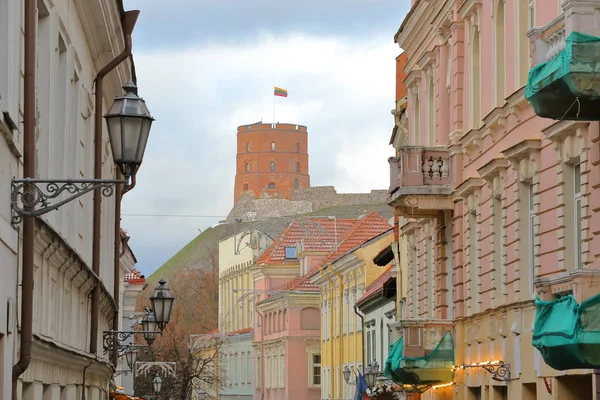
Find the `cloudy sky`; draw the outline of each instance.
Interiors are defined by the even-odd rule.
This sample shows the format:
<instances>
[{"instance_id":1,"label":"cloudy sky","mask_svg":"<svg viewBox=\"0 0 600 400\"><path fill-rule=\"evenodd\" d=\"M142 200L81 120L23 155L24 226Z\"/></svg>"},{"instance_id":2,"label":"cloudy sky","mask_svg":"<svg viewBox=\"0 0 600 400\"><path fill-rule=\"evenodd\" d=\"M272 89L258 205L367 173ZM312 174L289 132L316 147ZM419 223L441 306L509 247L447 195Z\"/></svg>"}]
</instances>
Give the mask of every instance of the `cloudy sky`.
<instances>
[{"instance_id":1,"label":"cloudy sky","mask_svg":"<svg viewBox=\"0 0 600 400\"><path fill-rule=\"evenodd\" d=\"M125 196L123 211L123 227L131 236L130 243L138 260L138 268L148 275L160 266L202 230L224 219L233 205L233 187L235 168L236 127L242 124L273 121L273 85L289 90L289 98L276 98L275 121L308 125L311 182L313 186L334 185L339 192L364 192L387 187L389 183L387 159L393 152L388 143L393 123L395 58L401 50L393 43L393 37L408 9L409 0L168 0L125 0L125 9L140 9L141 13L134 34L134 53L140 91L156 119L136 188Z\"/></svg>"}]
</instances>

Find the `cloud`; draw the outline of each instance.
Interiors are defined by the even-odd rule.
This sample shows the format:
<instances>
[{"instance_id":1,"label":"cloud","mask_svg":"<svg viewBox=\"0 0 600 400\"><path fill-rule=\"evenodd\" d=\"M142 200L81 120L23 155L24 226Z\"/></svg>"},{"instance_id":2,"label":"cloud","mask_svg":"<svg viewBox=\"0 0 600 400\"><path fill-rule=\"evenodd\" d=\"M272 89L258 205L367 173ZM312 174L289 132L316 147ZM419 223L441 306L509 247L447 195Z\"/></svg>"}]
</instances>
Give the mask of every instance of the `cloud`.
<instances>
[{"instance_id":1,"label":"cloud","mask_svg":"<svg viewBox=\"0 0 600 400\"><path fill-rule=\"evenodd\" d=\"M184 214L210 216L205 218L141 217L124 216L123 225L132 238L131 243L142 271L149 273L161 265L203 229L223 219L232 208L237 126L262 120L271 123L273 110L273 85L289 89L289 98L276 98L275 121L308 125L311 185L335 185L339 192L353 192L387 188L389 183L387 157L393 152L388 143L393 121L390 111L394 105L395 56L400 52L387 35L352 39L292 33L285 35L261 34L253 43L219 44L210 43L184 49L138 51L135 56L140 91L156 121L153 127L144 162L139 174L136 188L125 196L123 214Z\"/></svg>"},{"instance_id":2,"label":"cloud","mask_svg":"<svg viewBox=\"0 0 600 400\"><path fill-rule=\"evenodd\" d=\"M387 30L385 41L390 42L403 16L408 10L408 1L401 4L394 0L251 0L170 0L167 6L163 0L125 0L125 9L140 9L141 13L135 36L135 46L143 48L169 48L211 43L229 43L252 42L255 36L263 32L269 32L275 35L297 32L321 36L352 37L366 37Z\"/></svg>"}]
</instances>

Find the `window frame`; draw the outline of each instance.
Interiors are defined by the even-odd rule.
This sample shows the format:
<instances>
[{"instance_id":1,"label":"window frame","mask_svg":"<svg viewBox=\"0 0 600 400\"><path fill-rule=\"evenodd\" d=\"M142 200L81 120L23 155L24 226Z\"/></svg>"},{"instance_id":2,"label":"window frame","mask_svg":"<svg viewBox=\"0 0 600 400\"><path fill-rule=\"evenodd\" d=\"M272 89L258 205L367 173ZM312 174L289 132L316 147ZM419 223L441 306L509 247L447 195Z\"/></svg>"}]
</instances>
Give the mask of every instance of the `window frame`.
<instances>
[{"instance_id":1,"label":"window frame","mask_svg":"<svg viewBox=\"0 0 600 400\"><path fill-rule=\"evenodd\" d=\"M308 376L309 380L308 385L310 387L321 387L323 380L323 373L321 353L319 352L310 352L309 355L309 372ZM315 368L318 368L319 373L317 376L315 373ZM318 376L319 383L315 383L315 380ZM320 357L317 363L315 357Z\"/></svg>"},{"instance_id":2,"label":"window frame","mask_svg":"<svg viewBox=\"0 0 600 400\"><path fill-rule=\"evenodd\" d=\"M271 143L271 151L276 151L276 142L274 141L272 142Z\"/></svg>"},{"instance_id":3,"label":"window frame","mask_svg":"<svg viewBox=\"0 0 600 400\"><path fill-rule=\"evenodd\" d=\"M582 223L582 202L581 179L581 163L573 165L573 185L574 225L574 248L575 268L580 269L583 267L583 246Z\"/></svg>"},{"instance_id":4,"label":"window frame","mask_svg":"<svg viewBox=\"0 0 600 400\"><path fill-rule=\"evenodd\" d=\"M295 246L285 246L284 249L285 259L292 260L296 260L297 258L297 247ZM293 249L293 256L288 256L288 251L292 251Z\"/></svg>"}]
</instances>

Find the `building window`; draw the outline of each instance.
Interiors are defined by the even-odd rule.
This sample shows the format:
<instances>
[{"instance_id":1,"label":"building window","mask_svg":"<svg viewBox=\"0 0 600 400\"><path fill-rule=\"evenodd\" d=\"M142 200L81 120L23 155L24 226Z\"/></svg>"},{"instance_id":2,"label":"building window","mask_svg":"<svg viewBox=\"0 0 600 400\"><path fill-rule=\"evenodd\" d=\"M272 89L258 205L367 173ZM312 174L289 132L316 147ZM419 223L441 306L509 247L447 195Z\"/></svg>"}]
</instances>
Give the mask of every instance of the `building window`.
<instances>
[{"instance_id":1,"label":"building window","mask_svg":"<svg viewBox=\"0 0 600 400\"><path fill-rule=\"evenodd\" d=\"M472 26L473 31L471 49L471 77L470 81L471 97L471 128L475 129L479 128L481 121L480 111L481 109L481 78L480 35L478 26Z\"/></svg>"},{"instance_id":2,"label":"building window","mask_svg":"<svg viewBox=\"0 0 600 400\"><path fill-rule=\"evenodd\" d=\"M583 268L582 247L582 209L581 186L581 165L578 164L573 167L574 202L575 242L575 264L576 268Z\"/></svg>"},{"instance_id":3,"label":"building window","mask_svg":"<svg viewBox=\"0 0 600 400\"><path fill-rule=\"evenodd\" d=\"M300 151L300 144L298 143L296 143L296 153L299 153Z\"/></svg>"},{"instance_id":4,"label":"building window","mask_svg":"<svg viewBox=\"0 0 600 400\"><path fill-rule=\"evenodd\" d=\"M243 191L247 191L249 190L249 186L248 183L244 183L243 186Z\"/></svg>"},{"instance_id":5,"label":"building window","mask_svg":"<svg viewBox=\"0 0 600 400\"><path fill-rule=\"evenodd\" d=\"M288 259L297 259L297 250L295 246L286 246L285 249L285 258Z\"/></svg>"},{"instance_id":6,"label":"building window","mask_svg":"<svg viewBox=\"0 0 600 400\"><path fill-rule=\"evenodd\" d=\"M270 163L270 171L275 171L275 163L276 162L272 161Z\"/></svg>"},{"instance_id":7,"label":"building window","mask_svg":"<svg viewBox=\"0 0 600 400\"><path fill-rule=\"evenodd\" d=\"M433 75L433 71L432 75L429 79L428 86L428 105L427 103L428 111L428 146L435 146L435 83Z\"/></svg>"},{"instance_id":8,"label":"building window","mask_svg":"<svg viewBox=\"0 0 600 400\"><path fill-rule=\"evenodd\" d=\"M504 275L504 258L503 251L504 247L502 241L504 237L504 231L502 215L502 201L500 195L494 195L492 202L492 211L493 215L492 222L492 228L494 244L493 252L494 251L494 292L495 305L498 306L504 303L504 299L505 289L503 281Z\"/></svg>"},{"instance_id":9,"label":"building window","mask_svg":"<svg viewBox=\"0 0 600 400\"><path fill-rule=\"evenodd\" d=\"M414 95L414 107L413 130L413 145L419 145L420 139L420 106L418 90L418 86L413 87ZM410 123L410 118L409 121Z\"/></svg>"},{"instance_id":10,"label":"building window","mask_svg":"<svg viewBox=\"0 0 600 400\"><path fill-rule=\"evenodd\" d=\"M527 36L527 32L530 28L528 3L524 1L518 1L518 25L519 33L517 36L518 56L518 60L515 64L517 73L517 78L515 87L518 89L526 84L527 81L529 68L531 63L529 54L530 50L530 44L529 39Z\"/></svg>"},{"instance_id":11,"label":"building window","mask_svg":"<svg viewBox=\"0 0 600 400\"><path fill-rule=\"evenodd\" d=\"M246 152L250 152L251 147L249 146L251 146L250 143L246 143Z\"/></svg>"},{"instance_id":12,"label":"building window","mask_svg":"<svg viewBox=\"0 0 600 400\"><path fill-rule=\"evenodd\" d=\"M529 19L528 17L529 23L529 27L530 29L534 27L535 25L535 0L529 0Z\"/></svg>"},{"instance_id":13,"label":"building window","mask_svg":"<svg viewBox=\"0 0 600 400\"><path fill-rule=\"evenodd\" d=\"M372 340L370 331L367 331L366 336L366 343L367 341L366 348L366 358L367 356L366 360L367 364L370 364L372 362L372 358L371 349L372 349L371 344Z\"/></svg>"},{"instance_id":14,"label":"building window","mask_svg":"<svg viewBox=\"0 0 600 400\"><path fill-rule=\"evenodd\" d=\"M246 172L250 172L250 163L246 163Z\"/></svg>"},{"instance_id":15,"label":"building window","mask_svg":"<svg viewBox=\"0 0 600 400\"><path fill-rule=\"evenodd\" d=\"M269 184L268 188L271 189L275 189L275 184L273 183L269 183Z\"/></svg>"},{"instance_id":16,"label":"building window","mask_svg":"<svg viewBox=\"0 0 600 400\"><path fill-rule=\"evenodd\" d=\"M271 144L271 151L275 151L276 149L276 144L277 143L273 142Z\"/></svg>"},{"instance_id":17,"label":"building window","mask_svg":"<svg viewBox=\"0 0 600 400\"><path fill-rule=\"evenodd\" d=\"M479 279L480 273L479 268L478 249L477 220L476 222L477 214L475 210L468 213L469 243L469 249L468 290L468 295L470 306L470 315L479 312Z\"/></svg>"},{"instance_id":18,"label":"building window","mask_svg":"<svg viewBox=\"0 0 600 400\"><path fill-rule=\"evenodd\" d=\"M321 386L321 354L312 354L311 357L310 378L309 382L310 386Z\"/></svg>"},{"instance_id":19,"label":"building window","mask_svg":"<svg viewBox=\"0 0 600 400\"><path fill-rule=\"evenodd\" d=\"M296 172L300 172L300 164L298 161L296 164Z\"/></svg>"},{"instance_id":20,"label":"building window","mask_svg":"<svg viewBox=\"0 0 600 400\"><path fill-rule=\"evenodd\" d=\"M535 279L535 249L534 230L535 222L534 199L535 195L533 183L528 186L528 200L529 220L528 229L529 251L528 249L529 256L528 260L530 265L529 267L530 283L530 290L534 293L534 288L533 283Z\"/></svg>"},{"instance_id":21,"label":"building window","mask_svg":"<svg viewBox=\"0 0 600 400\"><path fill-rule=\"evenodd\" d=\"M279 356L279 387L284 389L285 385L285 373L286 369L285 362L285 355L282 349Z\"/></svg>"},{"instance_id":22,"label":"building window","mask_svg":"<svg viewBox=\"0 0 600 400\"><path fill-rule=\"evenodd\" d=\"M495 68L496 78L494 81L496 85L495 95L496 99L496 106L503 106L505 95L505 72L504 74L505 66L505 40L504 1L497 1L494 25L494 34L495 42L494 40L495 52Z\"/></svg>"},{"instance_id":23,"label":"building window","mask_svg":"<svg viewBox=\"0 0 600 400\"><path fill-rule=\"evenodd\" d=\"M296 178L294 178L294 188L297 189L298 187L298 179Z\"/></svg>"}]
</instances>

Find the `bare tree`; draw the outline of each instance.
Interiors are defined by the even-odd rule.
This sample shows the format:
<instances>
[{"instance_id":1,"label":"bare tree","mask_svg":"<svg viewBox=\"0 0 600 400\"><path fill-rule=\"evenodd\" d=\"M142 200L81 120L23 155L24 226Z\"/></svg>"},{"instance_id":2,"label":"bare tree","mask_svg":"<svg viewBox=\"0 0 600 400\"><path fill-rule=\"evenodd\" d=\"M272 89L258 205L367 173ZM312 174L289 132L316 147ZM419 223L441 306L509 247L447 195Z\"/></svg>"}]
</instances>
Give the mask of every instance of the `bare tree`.
<instances>
[{"instance_id":1,"label":"bare tree","mask_svg":"<svg viewBox=\"0 0 600 400\"><path fill-rule=\"evenodd\" d=\"M201 387L212 387L217 379L216 361L222 351L222 341L214 341L210 347L202 346L192 346L189 335L209 332L217 327L218 321L218 268L208 269L188 269L179 272L169 278L169 287L177 298L170 319L162 335L158 337L150 349L138 356L138 361L176 362L176 377L162 377L163 383L161 393L154 398L185 400L191 399L193 392ZM139 395L148 395L153 394L152 383L153 376L141 376L135 379L135 392ZM138 303L138 310L148 304L147 295L141 295Z\"/></svg>"}]
</instances>

